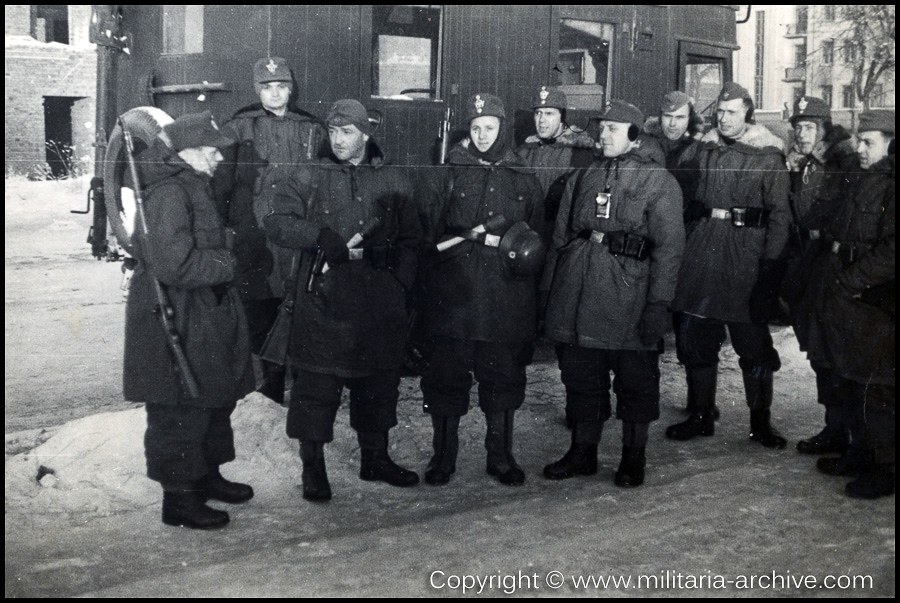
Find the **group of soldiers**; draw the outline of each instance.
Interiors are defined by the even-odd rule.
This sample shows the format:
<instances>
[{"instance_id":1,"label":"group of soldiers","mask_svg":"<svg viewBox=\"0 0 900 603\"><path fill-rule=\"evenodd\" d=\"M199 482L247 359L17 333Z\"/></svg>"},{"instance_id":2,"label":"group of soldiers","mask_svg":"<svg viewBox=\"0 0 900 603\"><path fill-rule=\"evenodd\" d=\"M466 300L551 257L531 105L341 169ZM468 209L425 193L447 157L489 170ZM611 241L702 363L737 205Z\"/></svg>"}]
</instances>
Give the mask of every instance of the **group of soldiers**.
<instances>
[{"instance_id":1,"label":"group of soldiers","mask_svg":"<svg viewBox=\"0 0 900 603\"><path fill-rule=\"evenodd\" d=\"M804 96L795 103L793 145L786 153L781 139L753 120L753 100L741 86L728 82L717 99L716 118L707 132L688 95L672 91L662 99L659 116L646 119L636 106L614 99L598 110L599 141L566 124L567 96L560 90L542 86L531 101L536 133L517 149L510 145L511 120L500 97L477 93L462 108L468 135L448 152L446 165L423 174L387 163L373 136L368 111L357 99L334 102L324 122L293 107L292 73L283 58L267 57L254 64L254 83L261 102L241 110L220 129L209 113L179 116L139 158L149 233L134 244L139 263L128 299L124 396L147 402L146 452L149 476L164 487L163 522L195 528L222 527L229 515L206 505L209 499L238 504L253 497L252 487L224 479L218 467L235 458L229 417L237 401L255 388L281 404L291 381L286 434L299 440L304 499L324 502L332 497L324 458L344 388L349 389L349 416L361 449L360 479L405 487L418 484L419 476L390 459L388 433L394 425L411 315L420 316L423 408L432 419L434 452L423 475L427 484L446 485L456 470L460 420L468 411L473 377L486 421L486 472L508 486L522 485L527 477L513 456L514 415L525 399L526 373L539 334L556 344L572 445L562 458L544 467L544 477L555 480L597 473L598 446L614 392L624 445L614 484L632 488L644 483L649 424L659 418L659 360L664 336L674 325L678 359L686 367L688 420L668 427L666 437L681 441L715 433L718 352L728 336L739 358L749 410L751 439L768 448L783 449L787 442L770 423L774 373L781 367L767 321L786 311L816 374L818 400L826 409L823 432L797 444L803 454L842 453L817 462L823 473L856 477L846 487L850 496L874 498L894 493L894 202L893 111L866 111L859 117L858 148L832 121L824 100ZM199 380L200 396L188 396L153 311L152 278L167 286L186 355ZM291 319L287 368L261 359L262 383L256 386L250 354L258 355L280 312Z\"/></svg>"}]
</instances>

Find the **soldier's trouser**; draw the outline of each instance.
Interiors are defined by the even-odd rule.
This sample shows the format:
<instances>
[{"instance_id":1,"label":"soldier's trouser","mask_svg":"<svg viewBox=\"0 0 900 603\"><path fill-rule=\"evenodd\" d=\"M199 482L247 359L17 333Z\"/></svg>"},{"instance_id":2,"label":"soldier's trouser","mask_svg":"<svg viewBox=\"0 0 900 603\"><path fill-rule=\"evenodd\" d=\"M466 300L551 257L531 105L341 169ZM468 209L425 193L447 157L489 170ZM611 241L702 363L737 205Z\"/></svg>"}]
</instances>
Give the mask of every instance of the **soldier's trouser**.
<instances>
[{"instance_id":1,"label":"soldier's trouser","mask_svg":"<svg viewBox=\"0 0 900 603\"><path fill-rule=\"evenodd\" d=\"M249 335L250 349L253 354L259 354L267 336L277 318L278 310L282 300L278 298L243 300L243 305L246 316Z\"/></svg>"},{"instance_id":2,"label":"soldier's trouser","mask_svg":"<svg viewBox=\"0 0 900 603\"><path fill-rule=\"evenodd\" d=\"M532 348L530 343L505 343L465 340L442 337L431 337L429 345L432 351L431 364L421 380L424 411L429 414L452 417L466 415L469 407L469 394L474 378L478 383L479 406L486 413L499 412L518 409L524 401L528 358Z\"/></svg>"},{"instance_id":3,"label":"soldier's trouser","mask_svg":"<svg viewBox=\"0 0 900 603\"><path fill-rule=\"evenodd\" d=\"M744 372L755 372L764 371L775 372L781 368L780 357L775 349L767 325L760 325L749 323L726 323L716 320L702 318L678 312L674 316L677 354L678 360L688 369L717 365L719 361L719 350L729 334L732 346L739 358L739 365Z\"/></svg>"},{"instance_id":4,"label":"soldier's trouser","mask_svg":"<svg viewBox=\"0 0 900 603\"><path fill-rule=\"evenodd\" d=\"M147 421L144 443L149 478L161 483L164 489L176 489L190 484L206 476L209 471L236 458L230 416L236 405L223 408L198 408L189 406L147 403L146 407Z\"/></svg>"},{"instance_id":5,"label":"soldier's trouser","mask_svg":"<svg viewBox=\"0 0 900 603\"><path fill-rule=\"evenodd\" d=\"M327 443L333 441L333 427L344 387L350 391L350 426L359 433L386 433L397 424L396 410L399 394L400 370L378 372L364 377L347 378L305 371L300 369L292 387L286 427L287 435L303 442L318 442Z\"/></svg>"},{"instance_id":6,"label":"soldier's trouser","mask_svg":"<svg viewBox=\"0 0 900 603\"><path fill-rule=\"evenodd\" d=\"M875 464L880 465L895 465L895 387L883 385L874 385L856 384L864 388L865 395L863 423L865 436L865 448L872 452Z\"/></svg>"},{"instance_id":7,"label":"soldier's trouser","mask_svg":"<svg viewBox=\"0 0 900 603\"><path fill-rule=\"evenodd\" d=\"M619 420L637 423L649 423L659 418L659 353L654 351L614 350L601 350L568 345L558 345L557 350L562 381L566 389L567 415L577 422L601 423L611 417L610 386L616 395L616 415ZM610 377L611 371L615 377L614 382Z\"/></svg>"}]
</instances>

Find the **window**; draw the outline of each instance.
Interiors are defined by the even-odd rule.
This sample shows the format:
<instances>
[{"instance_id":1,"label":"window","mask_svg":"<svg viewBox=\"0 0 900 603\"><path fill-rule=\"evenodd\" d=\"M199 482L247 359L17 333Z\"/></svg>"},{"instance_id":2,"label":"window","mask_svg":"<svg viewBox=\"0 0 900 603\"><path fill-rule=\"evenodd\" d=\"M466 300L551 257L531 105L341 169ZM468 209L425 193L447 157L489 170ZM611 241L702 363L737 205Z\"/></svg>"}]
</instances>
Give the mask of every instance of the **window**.
<instances>
[{"instance_id":1,"label":"window","mask_svg":"<svg viewBox=\"0 0 900 603\"><path fill-rule=\"evenodd\" d=\"M842 87L842 108L855 108L855 97L854 90L852 85L846 85Z\"/></svg>"},{"instance_id":2,"label":"window","mask_svg":"<svg viewBox=\"0 0 900 603\"><path fill-rule=\"evenodd\" d=\"M823 17L824 21L829 22L833 22L835 19L835 7L832 5L825 5L823 11Z\"/></svg>"},{"instance_id":3,"label":"window","mask_svg":"<svg viewBox=\"0 0 900 603\"><path fill-rule=\"evenodd\" d=\"M716 100L724 82L724 59L719 58L694 55L688 55L685 74L685 93L695 99L695 107L700 115L714 115Z\"/></svg>"},{"instance_id":4,"label":"window","mask_svg":"<svg viewBox=\"0 0 900 603\"><path fill-rule=\"evenodd\" d=\"M822 44L822 64L833 64L834 46L834 40L825 40Z\"/></svg>"},{"instance_id":5,"label":"window","mask_svg":"<svg viewBox=\"0 0 900 603\"><path fill-rule=\"evenodd\" d=\"M832 106L833 88L831 85L825 85L821 86L820 93L821 98L825 101L826 105L830 108Z\"/></svg>"},{"instance_id":6,"label":"window","mask_svg":"<svg viewBox=\"0 0 900 603\"><path fill-rule=\"evenodd\" d=\"M613 42L615 30L614 24L566 18L560 18L558 62L554 69L555 81L567 94L572 105L577 108L590 109L602 106L607 101L611 83Z\"/></svg>"},{"instance_id":7,"label":"window","mask_svg":"<svg viewBox=\"0 0 900 603\"><path fill-rule=\"evenodd\" d=\"M40 42L55 42L69 45L69 30L68 5L32 5L32 36Z\"/></svg>"},{"instance_id":8,"label":"window","mask_svg":"<svg viewBox=\"0 0 900 603\"><path fill-rule=\"evenodd\" d=\"M807 47L806 43L803 43L795 46L794 59L794 63L795 67L801 68L806 66L807 52Z\"/></svg>"},{"instance_id":9,"label":"window","mask_svg":"<svg viewBox=\"0 0 900 603\"><path fill-rule=\"evenodd\" d=\"M884 89L882 84L875 84L872 89L869 95L868 103L869 107L885 107L885 100Z\"/></svg>"},{"instance_id":10,"label":"window","mask_svg":"<svg viewBox=\"0 0 900 603\"><path fill-rule=\"evenodd\" d=\"M163 5L163 54L198 54L203 52L204 20L204 5Z\"/></svg>"},{"instance_id":11,"label":"window","mask_svg":"<svg viewBox=\"0 0 900 603\"><path fill-rule=\"evenodd\" d=\"M856 48L853 42L845 41L843 47L843 59L844 63L855 63L856 59Z\"/></svg>"},{"instance_id":12,"label":"window","mask_svg":"<svg viewBox=\"0 0 900 603\"><path fill-rule=\"evenodd\" d=\"M440 69L441 7L427 5L377 5L372 7L372 96L409 100L438 98L440 88L439 75Z\"/></svg>"},{"instance_id":13,"label":"window","mask_svg":"<svg viewBox=\"0 0 900 603\"><path fill-rule=\"evenodd\" d=\"M808 28L808 6L798 6L796 13L796 33L801 34L806 33Z\"/></svg>"},{"instance_id":14,"label":"window","mask_svg":"<svg viewBox=\"0 0 900 603\"><path fill-rule=\"evenodd\" d=\"M756 108L763 108L764 77L765 33L765 11L758 11L756 17L755 48L755 74L754 78L755 84L754 99Z\"/></svg>"}]
</instances>

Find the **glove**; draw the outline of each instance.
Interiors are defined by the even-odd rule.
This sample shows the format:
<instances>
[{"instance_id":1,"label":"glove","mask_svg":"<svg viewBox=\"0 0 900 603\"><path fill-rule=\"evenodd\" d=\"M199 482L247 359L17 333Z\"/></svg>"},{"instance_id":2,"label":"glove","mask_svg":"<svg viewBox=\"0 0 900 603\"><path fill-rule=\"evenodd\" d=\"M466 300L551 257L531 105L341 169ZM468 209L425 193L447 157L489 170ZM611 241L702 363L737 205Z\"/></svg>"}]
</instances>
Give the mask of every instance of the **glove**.
<instances>
[{"instance_id":1,"label":"glove","mask_svg":"<svg viewBox=\"0 0 900 603\"><path fill-rule=\"evenodd\" d=\"M330 266L335 266L349 261L349 251L346 244L336 232L327 227L323 227L320 231L317 240L317 245L323 251L325 260Z\"/></svg>"},{"instance_id":2,"label":"glove","mask_svg":"<svg viewBox=\"0 0 900 603\"><path fill-rule=\"evenodd\" d=\"M656 344L664 335L669 329L671 322L666 303L658 301L651 303L646 306L638 325L638 329L640 340L643 345L650 346Z\"/></svg>"},{"instance_id":3,"label":"glove","mask_svg":"<svg viewBox=\"0 0 900 603\"><path fill-rule=\"evenodd\" d=\"M758 278L751 293L749 301L749 313L752 322L756 324L766 324L775 313L779 304L778 299L781 283L785 269L785 264L777 260L760 260L760 265Z\"/></svg>"}]
</instances>

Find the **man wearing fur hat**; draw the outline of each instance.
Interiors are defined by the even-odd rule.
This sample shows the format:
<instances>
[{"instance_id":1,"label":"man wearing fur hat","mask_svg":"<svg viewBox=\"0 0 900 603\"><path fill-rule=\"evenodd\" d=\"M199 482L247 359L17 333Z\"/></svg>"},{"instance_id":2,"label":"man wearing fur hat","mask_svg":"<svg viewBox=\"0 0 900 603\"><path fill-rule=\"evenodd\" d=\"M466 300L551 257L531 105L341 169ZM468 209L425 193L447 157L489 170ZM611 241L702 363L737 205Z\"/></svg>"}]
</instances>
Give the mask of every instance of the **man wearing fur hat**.
<instances>
[{"instance_id":1,"label":"man wearing fur hat","mask_svg":"<svg viewBox=\"0 0 900 603\"><path fill-rule=\"evenodd\" d=\"M826 244L821 246L807 276L808 284L802 302L809 311L807 331L809 355L829 374L833 395L845 399L844 407L862 410L861 428L853 432L854 440L840 458L824 457L817 461L818 470L829 475L858 477L845 487L850 496L869 499L893 494L895 485L895 194L893 163L888 150L895 136L895 113L889 110L870 110L862 113L859 120L857 154L859 169L844 173L848 181L835 217L825 229ZM862 442L855 441L858 430L862 436Z\"/></svg>"},{"instance_id":2,"label":"man wearing fur hat","mask_svg":"<svg viewBox=\"0 0 900 603\"><path fill-rule=\"evenodd\" d=\"M689 226L685 250L672 307L675 313L677 356L687 370L688 404L695 409L687 421L668 427L666 436L679 441L714 434L713 408L715 404L719 350L729 333L743 373L746 400L750 410L750 438L768 448L783 448L787 443L770 424L774 373L781 365L766 323L777 301L781 256L788 237L790 214L788 204L789 185L781 141L762 126L752 123L753 103L748 91L734 83L726 83L717 99L717 126L703 137L697 150L701 171L695 199L700 217Z\"/></svg>"},{"instance_id":3,"label":"man wearing fur hat","mask_svg":"<svg viewBox=\"0 0 900 603\"><path fill-rule=\"evenodd\" d=\"M324 130L318 118L295 107L292 101L294 89L292 74L285 59L280 57L267 57L256 62L253 67L254 88L261 102L239 109L222 130L239 143L227 156L216 176L215 184L227 201L227 221L238 232L235 251L238 259L236 282L243 300L250 330L251 348L255 355L259 352L276 318L279 305L284 297L284 279L289 275L280 273L273 257L279 250L266 242L263 219L271 210L271 201L278 184L300 165L315 160L324 137ZM265 361L260 361L263 379L258 391L280 404L284 402L285 384L285 368Z\"/></svg>"},{"instance_id":4,"label":"man wearing fur hat","mask_svg":"<svg viewBox=\"0 0 900 603\"><path fill-rule=\"evenodd\" d=\"M208 499L240 504L253 497L252 487L223 479L218 466L236 459L230 417L237 400L253 390L253 375L243 310L237 290L231 286L237 263L231 248L232 236L223 225L211 193L210 178L226 148L235 142L221 134L209 112L181 116L168 126L152 146L138 156L140 184L145 190L144 209L146 225L135 232L135 257L139 260L131 285L126 310L124 373L124 399L146 402L147 426L144 442L149 477L163 485L162 521L167 524L206 529L222 527L230 521L227 513L205 505ZM154 278L165 288L184 355L200 392L195 397L184 387L158 315L160 301L155 291Z\"/></svg>"},{"instance_id":5,"label":"man wearing fur hat","mask_svg":"<svg viewBox=\"0 0 900 603\"><path fill-rule=\"evenodd\" d=\"M825 408L825 428L818 434L797 443L798 451L805 454L843 453L849 446L852 426L858 424L857 415L861 409L854 396L849 396L839 387L833 372L828 366L820 337L810 331L816 329L810 318L816 298L824 292L808 289L810 273L821 248L829 244L825 241L826 226L833 221L847 195L845 184L859 168L850 135L840 127L832 125L830 108L824 100L804 95L796 100L790 121L794 133L793 142L787 156L791 184L790 203L793 220L791 235L785 254L788 264L780 295L789 306L791 319L801 350L806 350L816 376L817 400ZM854 439L861 443L861 433L856 433Z\"/></svg>"},{"instance_id":6,"label":"man wearing fur hat","mask_svg":"<svg viewBox=\"0 0 900 603\"><path fill-rule=\"evenodd\" d=\"M684 227L681 218L681 194L676 180L655 161L656 144L648 151L638 138L644 119L636 106L622 101L610 101L600 117L602 158L568 184L557 221L543 287L550 290L545 329L548 338L556 341L562 380L566 388L566 413L574 422L571 447L562 459L546 466L543 474L550 480L597 473L598 446L604 422L612 416L610 373L614 375L618 417L622 422L622 457L614 482L620 487L637 487L643 483L649 424L659 417L659 356L662 337L672 321L667 308L673 296L684 244Z\"/></svg>"},{"instance_id":7,"label":"man wearing fur hat","mask_svg":"<svg viewBox=\"0 0 900 603\"><path fill-rule=\"evenodd\" d=\"M532 108L536 134L529 136L516 152L526 164L534 168L544 194L544 211L545 227L543 235L548 246L552 238L553 227L567 179L580 168L587 168L594 160L594 142L586 132L573 130L566 122L567 98L564 92L558 89L542 86L532 99Z\"/></svg>"},{"instance_id":8,"label":"man wearing fur hat","mask_svg":"<svg viewBox=\"0 0 900 603\"><path fill-rule=\"evenodd\" d=\"M396 408L407 326L405 295L415 275L421 230L409 177L399 168L388 166L373 137L367 110L358 100L346 99L334 102L326 118L330 148L315 164L296 167L290 177L282 181L274 197L272 212L264 219L268 238L300 259L301 285L296 289L289 356L298 373L292 388L287 419L287 436L300 440L300 454L303 465L303 498L321 502L332 498L325 465L324 445L333 440L333 426L345 386L350 392L350 425L357 433L361 454L360 478L367 481L383 481L398 487L413 486L420 480L416 474L395 464L388 454L388 431L397 424Z\"/></svg>"}]
</instances>

